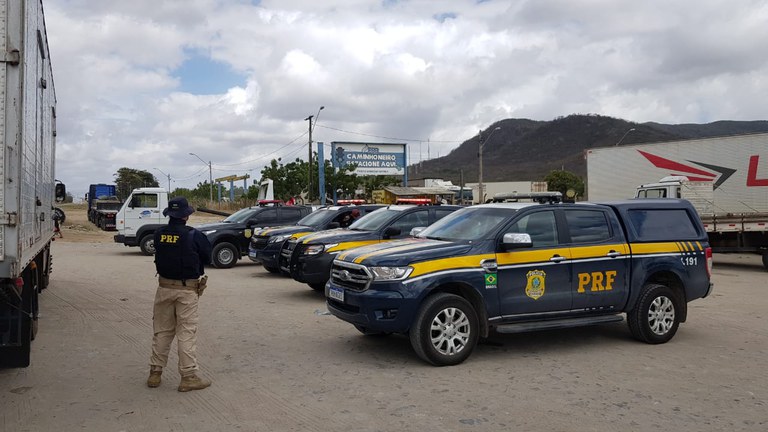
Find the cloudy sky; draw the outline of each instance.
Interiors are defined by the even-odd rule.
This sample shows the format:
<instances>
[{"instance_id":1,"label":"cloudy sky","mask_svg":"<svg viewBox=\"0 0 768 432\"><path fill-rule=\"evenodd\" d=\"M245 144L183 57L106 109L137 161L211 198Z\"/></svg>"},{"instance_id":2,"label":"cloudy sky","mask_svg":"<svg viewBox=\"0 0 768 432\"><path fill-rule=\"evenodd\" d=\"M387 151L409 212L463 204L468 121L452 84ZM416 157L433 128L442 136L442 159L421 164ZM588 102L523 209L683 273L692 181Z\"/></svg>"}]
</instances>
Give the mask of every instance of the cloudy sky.
<instances>
[{"instance_id":1,"label":"cloudy sky","mask_svg":"<svg viewBox=\"0 0 768 432\"><path fill-rule=\"evenodd\" d=\"M110 183L120 166L151 171L164 187L170 174L173 187L193 187L209 178L208 166L189 152L212 164L214 178L247 174L257 177L272 158L282 157L284 161L307 157L308 117L323 107L312 135L315 141L407 142L412 163L443 155L494 122L507 118L546 120L574 113L596 113L636 122L703 123L720 120L765 120L768 95L768 4L765 0L721 1L712 0L644 1L602 0L262 0L43 0L58 100L57 174L76 198L83 197L89 183Z\"/></svg>"}]
</instances>

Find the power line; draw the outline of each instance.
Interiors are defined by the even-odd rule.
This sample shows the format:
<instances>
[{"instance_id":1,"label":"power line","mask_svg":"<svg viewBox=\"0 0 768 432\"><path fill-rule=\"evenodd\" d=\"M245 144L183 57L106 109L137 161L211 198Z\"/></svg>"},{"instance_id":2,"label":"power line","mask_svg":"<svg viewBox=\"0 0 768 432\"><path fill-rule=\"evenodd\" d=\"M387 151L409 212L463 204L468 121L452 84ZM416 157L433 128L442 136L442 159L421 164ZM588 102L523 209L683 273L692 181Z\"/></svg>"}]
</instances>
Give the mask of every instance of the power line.
<instances>
[{"instance_id":1,"label":"power line","mask_svg":"<svg viewBox=\"0 0 768 432\"><path fill-rule=\"evenodd\" d=\"M308 132L305 132L287 144L271 152L254 159L246 161L233 164L223 164L221 165L217 164L213 166L225 167L229 167L242 165L258 161L267 158L272 155L290 146L300 139L308 134Z\"/></svg>"},{"instance_id":2,"label":"power line","mask_svg":"<svg viewBox=\"0 0 768 432\"><path fill-rule=\"evenodd\" d=\"M335 128L329 126L319 125L319 127L337 131L352 134L371 137L391 140L396 141L418 142L422 142L429 141L435 143L458 143L464 141L454 140L436 141L421 139L396 138L383 136L351 131Z\"/></svg>"}]
</instances>

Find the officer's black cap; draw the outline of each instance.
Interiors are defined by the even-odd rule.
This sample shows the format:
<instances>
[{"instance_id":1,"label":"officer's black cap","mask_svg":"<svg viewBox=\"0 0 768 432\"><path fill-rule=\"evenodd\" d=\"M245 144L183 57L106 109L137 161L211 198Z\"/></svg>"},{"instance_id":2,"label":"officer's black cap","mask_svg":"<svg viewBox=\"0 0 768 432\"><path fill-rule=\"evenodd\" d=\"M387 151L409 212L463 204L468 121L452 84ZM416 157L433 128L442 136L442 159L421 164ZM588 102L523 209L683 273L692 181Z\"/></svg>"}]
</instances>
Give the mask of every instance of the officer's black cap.
<instances>
[{"instance_id":1,"label":"officer's black cap","mask_svg":"<svg viewBox=\"0 0 768 432\"><path fill-rule=\"evenodd\" d=\"M182 219L190 215L195 211L188 203L187 199L183 197L176 197L169 200L168 206L169 207L163 210L163 215L168 216L174 218Z\"/></svg>"}]
</instances>

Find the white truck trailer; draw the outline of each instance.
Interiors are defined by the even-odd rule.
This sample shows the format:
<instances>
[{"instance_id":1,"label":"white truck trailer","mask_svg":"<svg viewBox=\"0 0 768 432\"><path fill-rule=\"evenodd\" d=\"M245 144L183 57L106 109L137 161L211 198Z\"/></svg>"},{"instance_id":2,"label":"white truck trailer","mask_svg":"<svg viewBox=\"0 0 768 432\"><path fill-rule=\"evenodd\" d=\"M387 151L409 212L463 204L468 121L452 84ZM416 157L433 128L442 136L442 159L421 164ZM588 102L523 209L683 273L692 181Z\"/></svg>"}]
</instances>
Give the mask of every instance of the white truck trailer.
<instances>
[{"instance_id":1,"label":"white truck trailer","mask_svg":"<svg viewBox=\"0 0 768 432\"><path fill-rule=\"evenodd\" d=\"M0 0L0 138L0 262L0 366L25 367L29 365L31 342L37 330L38 294L47 286L51 267L50 250L54 225L52 218L55 196L63 199L65 192L63 185L56 185L54 173L55 164L56 100L45 25L41 0Z\"/></svg>"},{"instance_id":2,"label":"white truck trailer","mask_svg":"<svg viewBox=\"0 0 768 432\"><path fill-rule=\"evenodd\" d=\"M586 151L587 167L587 192L590 202L637 197L643 198L676 197L688 199L696 207L709 234L709 240L714 252L725 253L761 253L764 266L768 269L768 133L733 136L592 149Z\"/></svg>"}]
</instances>

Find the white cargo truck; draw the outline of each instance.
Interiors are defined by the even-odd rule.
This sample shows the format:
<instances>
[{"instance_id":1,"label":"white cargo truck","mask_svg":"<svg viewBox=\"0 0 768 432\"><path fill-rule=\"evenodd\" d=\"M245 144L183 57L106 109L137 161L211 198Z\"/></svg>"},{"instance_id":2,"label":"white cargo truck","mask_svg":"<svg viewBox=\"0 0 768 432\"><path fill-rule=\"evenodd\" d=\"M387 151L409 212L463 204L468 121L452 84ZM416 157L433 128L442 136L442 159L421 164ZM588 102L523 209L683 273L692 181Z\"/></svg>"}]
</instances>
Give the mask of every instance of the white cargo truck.
<instances>
[{"instance_id":1,"label":"white cargo truck","mask_svg":"<svg viewBox=\"0 0 768 432\"><path fill-rule=\"evenodd\" d=\"M65 193L64 184L56 184L55 176L56 99L42 4L40 0L0 0L0 138L0 259L0 367L27 367L30 363L31 342L37 331L38 295L47 286L51 269L51 244L54 226L52 218L55 198L63 200Z\"/></svg>"},{"instance_id":2,"label":"white cargo truck","mask_svg":"<svg viewBox=\"0 0 768 432\"><path fill-rule=\"evenodd\" d=\"M593 149L586 150L587 168L587 193L590 201L601 201L634 197L647 198L667 197L688 199L694 204L709 234L709 241L715 253L761 253L764 266L768 269L768 133L734 136Z\"/></svg>"}]
</instances>

